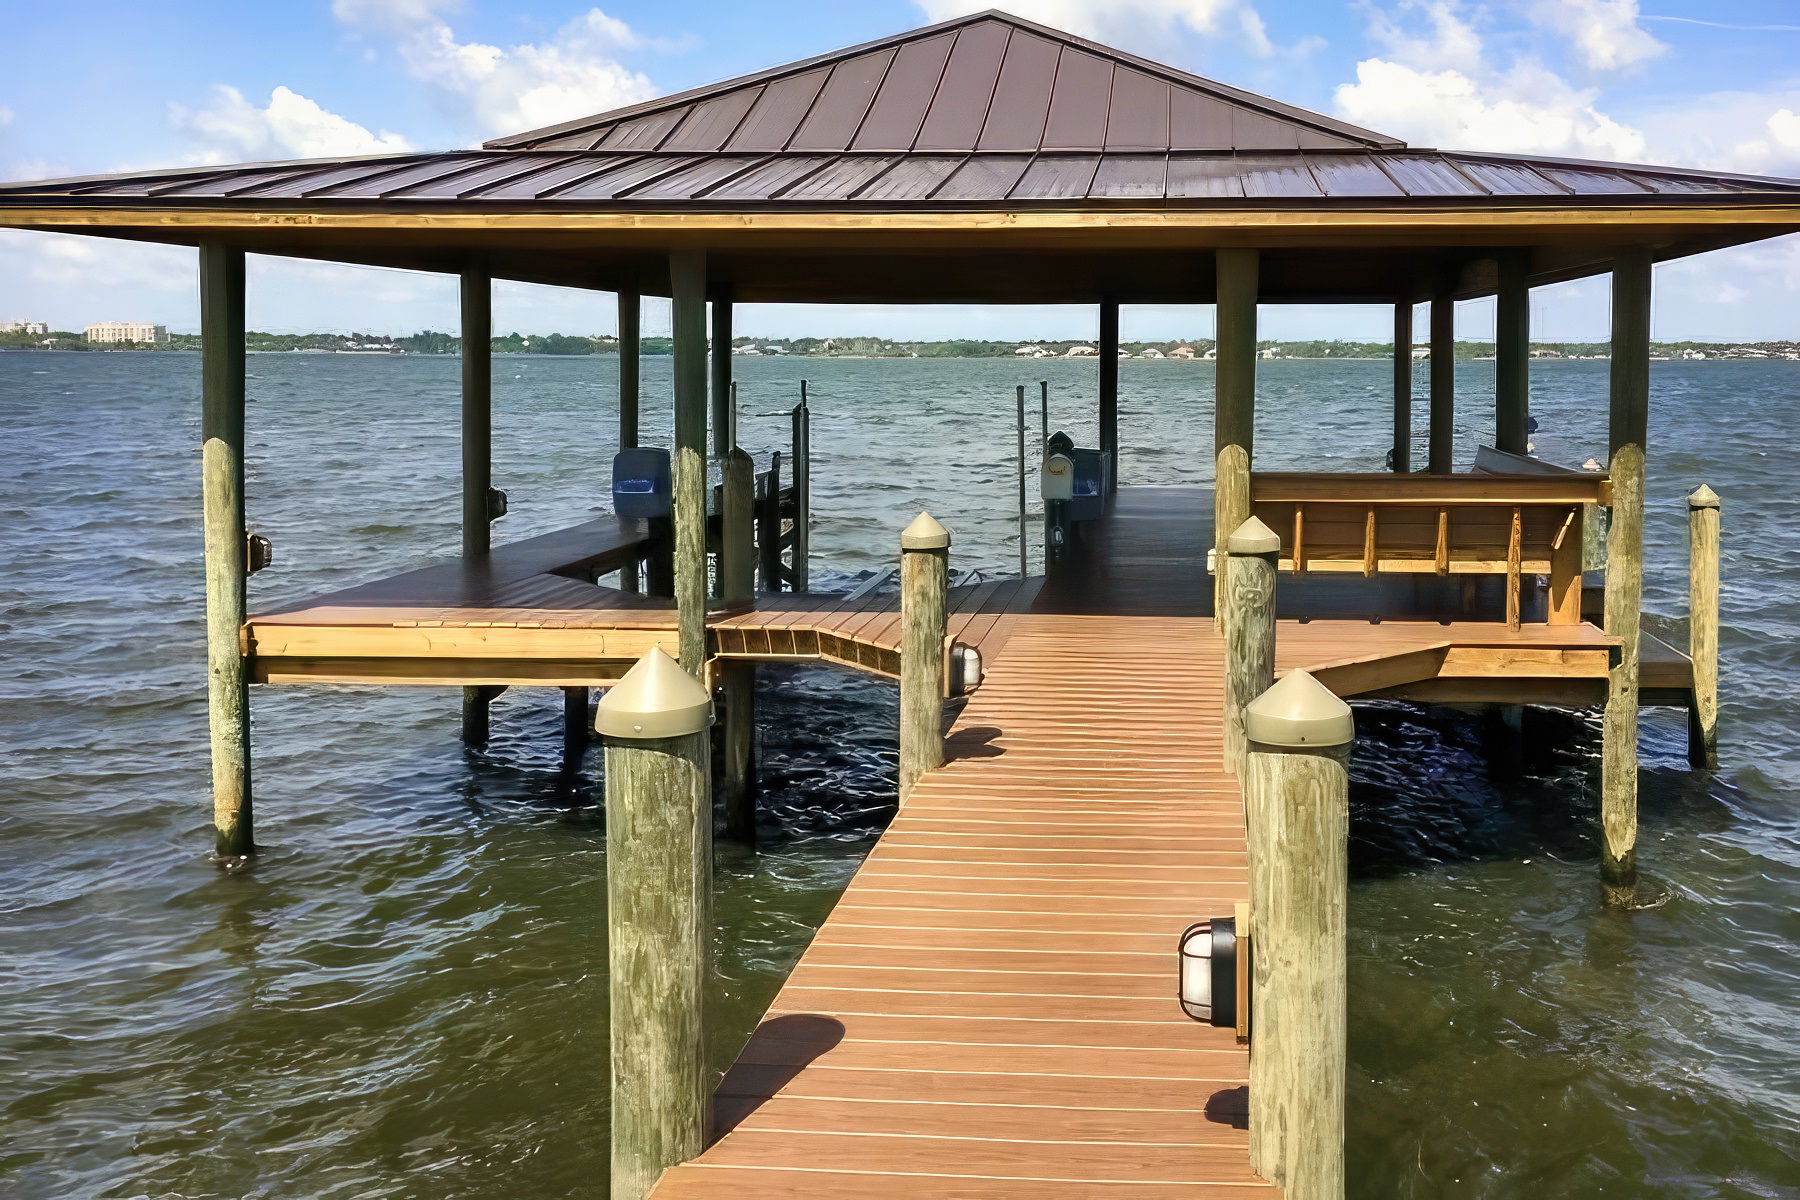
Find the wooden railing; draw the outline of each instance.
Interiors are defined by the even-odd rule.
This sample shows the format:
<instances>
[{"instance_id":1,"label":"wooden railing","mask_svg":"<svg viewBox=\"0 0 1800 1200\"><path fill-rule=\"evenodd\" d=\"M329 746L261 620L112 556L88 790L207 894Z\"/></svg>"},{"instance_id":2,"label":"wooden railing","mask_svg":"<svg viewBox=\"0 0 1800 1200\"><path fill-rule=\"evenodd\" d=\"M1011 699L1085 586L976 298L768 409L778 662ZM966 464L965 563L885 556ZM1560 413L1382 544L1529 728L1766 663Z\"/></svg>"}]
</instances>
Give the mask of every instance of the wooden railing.
<instances>
[{"instance_id":1,"label":"wooden railing","mask_svg":"<svg viewBox=\"0 0 1800 1200\"><path fill-rule=\"evenodd\" d=\"M1512 629L1520 625L1522 577L1528 574L1549 576L1548 623L1580 623L1583 511L1589 505L1610 503L1610 486L1603 476L1575 473L1551 475L1442 475L1257 473L1252 480L1254 513L1283 538L1282 569L1297 572L1359 572L1369 577L1382 572L1506 575L1506 620Z\"/></svg>"}]
</instances>

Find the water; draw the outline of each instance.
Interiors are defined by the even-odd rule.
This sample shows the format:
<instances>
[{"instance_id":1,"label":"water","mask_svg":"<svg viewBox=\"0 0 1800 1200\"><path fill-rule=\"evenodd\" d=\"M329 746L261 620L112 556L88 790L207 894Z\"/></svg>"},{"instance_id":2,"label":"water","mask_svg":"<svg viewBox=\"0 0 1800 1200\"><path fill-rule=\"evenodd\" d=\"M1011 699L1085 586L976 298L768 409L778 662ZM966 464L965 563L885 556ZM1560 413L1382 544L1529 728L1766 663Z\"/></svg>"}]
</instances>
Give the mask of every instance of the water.
<instances>
[{"instance_id":1,"label":"water","mask_svg":"<svg viewBox=\"0 0 1800 1200\"><path fill-rule=\"evenodd\" d=\"M564 773L556 693L513 691L496 703L492 746L470 753L456 742L456 697L436 689L258 689L255 693L258 835L268 852L248 871L224 875L211 865L199 570L197 357L179 354L0 354L0 630L9 669L0 721L0 1197L603 1197L606 1171L605 847L593 758ZM1800 520L1788 469L1800 412L1800 364L1657 364L1652 432L1647 597L1653 631L1685 637L1685 492L1704 479L1725 498L1722 772L1690 773L1677 714L1646 715L1641 854L1659 903L1627 914L1599 907L1593 836L1597 735L1590 719L1552 715L1522 778L1490 777L1476 719L1383 705L1362 710L1353 829L1350 1162L1355 1197L1767 1197L1800 1195L1800 975L1791 949L1800 938L1800 700ZM799 377L813 389L817 577L828 583L890 561L898 528L925 506L956 530L958 564L1016 570L1013 386L1051 379L1054 422L1092 440L1093 363L740 360L743 441L760 458L782 446ZM421 564L457 545L456 361L252 355L248 505L278 558L250 587L258 607ZM849 673L767 671L764 845L754 856L722 842L716 878L719 964L711 1053L724 1066L893 810L894 693ZM512 499L498 536L517 539L601 512L615 427L610 359L497 359L494 476ZM1378 470L1389 424L1386 363L1264 363L1258 462L1272 469ZM1123 363L1124 479L1135 484L1209 482L1210 365ZM1605 363L1534 364L1540 450L1574 463L1604 450ZM1491 364L1465 364L1460 457L1467 462L1491 402ZM667 437L668 359L646 363L646 435Z\"/></svg>"}]
</instances>

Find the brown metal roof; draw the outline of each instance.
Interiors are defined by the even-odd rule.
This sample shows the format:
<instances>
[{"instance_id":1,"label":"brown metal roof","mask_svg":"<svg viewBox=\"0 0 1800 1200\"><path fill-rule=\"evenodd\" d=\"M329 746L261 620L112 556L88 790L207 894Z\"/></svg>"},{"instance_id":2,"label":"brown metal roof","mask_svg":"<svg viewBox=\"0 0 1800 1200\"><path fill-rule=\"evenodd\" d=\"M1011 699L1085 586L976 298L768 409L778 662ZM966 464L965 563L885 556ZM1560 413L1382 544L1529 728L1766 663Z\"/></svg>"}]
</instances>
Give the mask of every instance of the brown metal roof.
<instances>
[{"instance_id":1,"label":"brown metal roof","mask_svg":"<svg viewBox=\"0 0 1800 1200\"><path fill-rule=\"evenodd\" d=\"M846 151L936 152L1139 151L1287 151L1309 149L1400 149L1404 142L1302 109L1289 106L998 12L987 12L639 105L491 141L488 149L634 149L706 153Z\"/></svg>"}]
</instances>

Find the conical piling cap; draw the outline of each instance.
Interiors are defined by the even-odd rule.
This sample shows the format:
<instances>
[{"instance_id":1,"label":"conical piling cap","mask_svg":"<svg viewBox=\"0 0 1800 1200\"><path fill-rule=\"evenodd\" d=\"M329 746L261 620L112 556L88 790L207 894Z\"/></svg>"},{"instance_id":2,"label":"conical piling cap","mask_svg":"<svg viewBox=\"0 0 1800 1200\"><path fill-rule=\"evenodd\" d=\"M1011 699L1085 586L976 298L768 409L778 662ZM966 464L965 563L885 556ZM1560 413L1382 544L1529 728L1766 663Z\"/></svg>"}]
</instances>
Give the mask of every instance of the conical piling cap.
<instances>
[{"instance_id":1,"label":"conical piling cap","mask_svg":"<svg viewBox=\"0 0 1800 1200\"><path fill-rule=\"evenodd\" d=\"M597 705L596 730L601 736L628 739L661 739L685 736L705 730L712 723L711 702L704 686L660 648L652 648L603 697Z\"/></svg>"},{"instance_id":2,"label":"conical piling cap","mask_svg":"<svg viewBox=\"0 0 1800 1200\"><path fill-rule=\"evenodd\" d=\"M1719 497L1708 485L1702 484L1687 497L1690 508L1719 508L1721 503Z\"/></svg>"},{"instance_id":3,"label":"conical piling cap","mask_svg":"<svg viewBox=\"0 0 1800 1200\"><path fill-rule=\"evenodd\" d=\"M1306 671L1296 669L1288 673L1244 709L1244 733L1250 742L1277 747L1330 747L1346 745L1354 739L1354 721L1350 707Z\"/></svg>"},{"instance_id":4,"label":"conical piling cap","mask_svg":"<svg viewBox=\"0 0 1800 1200\"><path fill-rule=\"evenodd\" d=\"M1252 516L1241 524L1231 535L1227 544L1228 552L1235 555L1254 555L1278 553L1280 549L1280 537L1257 517Z\"/></svg>"},{"instance_id":5,"label":"conical piling cap","mask_svg":"<svg viewBox=\"0 0 1800 1200\"><path fill-rule=\"evenodd\" d=\"M922 512L901 533L901 549L906 550L934 550L947 549L951 544L951 534L927 512Z\"/></svg>"}]
</instances>

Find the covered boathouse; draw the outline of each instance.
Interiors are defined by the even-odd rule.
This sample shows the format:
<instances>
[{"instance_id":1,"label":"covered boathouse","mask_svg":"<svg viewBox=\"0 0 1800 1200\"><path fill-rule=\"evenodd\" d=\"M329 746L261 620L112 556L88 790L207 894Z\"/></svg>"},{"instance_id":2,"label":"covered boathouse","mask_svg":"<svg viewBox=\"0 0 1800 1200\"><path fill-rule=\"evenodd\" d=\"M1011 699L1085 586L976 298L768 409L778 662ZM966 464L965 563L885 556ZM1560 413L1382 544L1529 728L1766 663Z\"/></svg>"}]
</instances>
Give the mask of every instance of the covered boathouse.
<instances>
[{"instance_id":1,"label":"covered boathouse","mask_svg":"<svg viewBox=\"0 0 1800 1200\"><path fill-rule=\"evenodd\" d=\"M614 1196L1139 1197L1342 1194L1343 1029L1342 830L1317 913L1307 1005L1293 1008L1294 909L1257 908L1298 850L1245 806L1238 665L1266 611L1232 598L1216 618L1212 564L1275 563L1274 667L1287 681L1300 667L1337 696L1604 709L1602 868L1607 896L1629 903L1635 866L1637 713L1641 702L1689 706L1697 758L1711 756L1714 678L1698 586L1693 659L1639 631L1652 264L1800 230L1800 183L1700 171L1423 149L993 11L459 152L193 168L0 186L0 225L198 246L204 340L203 451L210 705L218 854L251 855L250 686L350 681L463 687L466 735L480 738L497 688L560 686L584 733L587 694L665 649L721 698L726 828L746 828L756 662L812 658L929 684L925 724L902 735L902 808L723 1081L698 1062L698 988L706 963L710 791L687 814L693 903L646 916L652 959L681 961L673 975L621 960L620 892L614 887ZM732 437L731 311L736 302L1093 303L1100 311L1099 506L1044 577L964 586L904 614L891 598L807 594L804 411L795 488L753 471ZM243 489L245 253L458 273L463 293L463 552L442 564L266 613L246 612L246 576L260 561ZM619 293L620 447L637 447L638 302L644 293L673 299L676 418L669 519L608 518L514 545L490 546L489 299L492 278ZM1282 302L1392 304L1396 320L1391 474L1263 474L1254 469L1257 308ZM1134 487L1117 401L1120 304L1217 304L1215 490ZM1608 463L1602 473L1561 470L1528 457L1529 288L1605 273L1613 287ZM1188 1021L1177 1002L1173 950L1190 921L1235 913L1256 954L1228 1028ZM1492 442L1473 473L1452 472L1454 301L1487 296L1498 301ZM1413 305L1431 303L1428 461L1411 463ZM930 521L907 532L907 555L954 556ZM945 738L945 659L972 692ZM1717 531L1715 502L1701 491L1695 529ZM1605 573L1582 555L1605 520ZM709 506L707 459L722 460L723 491ZM1268 1075L1304 1042L1298 1077Z\"/></svg>"}]
</instances>

